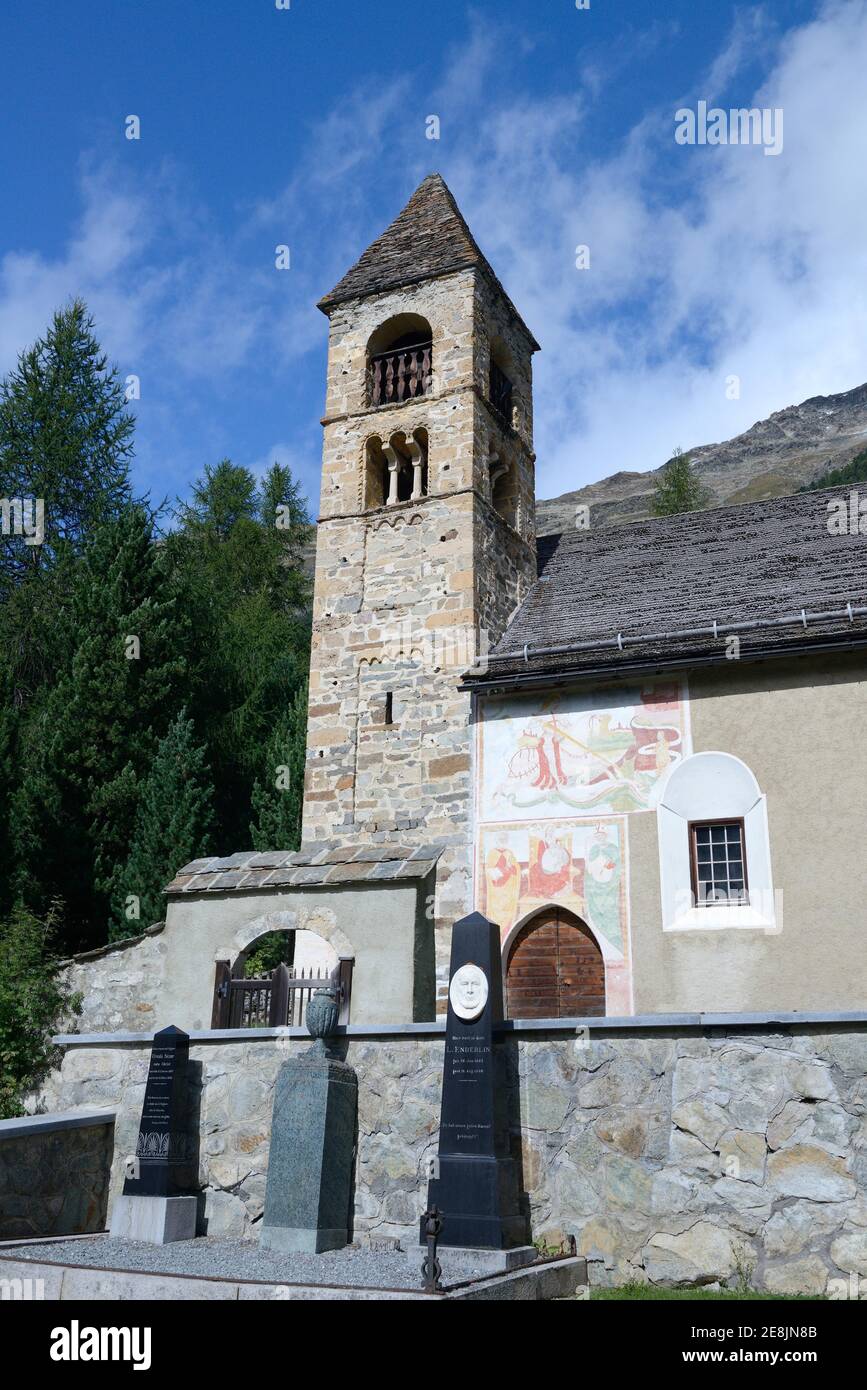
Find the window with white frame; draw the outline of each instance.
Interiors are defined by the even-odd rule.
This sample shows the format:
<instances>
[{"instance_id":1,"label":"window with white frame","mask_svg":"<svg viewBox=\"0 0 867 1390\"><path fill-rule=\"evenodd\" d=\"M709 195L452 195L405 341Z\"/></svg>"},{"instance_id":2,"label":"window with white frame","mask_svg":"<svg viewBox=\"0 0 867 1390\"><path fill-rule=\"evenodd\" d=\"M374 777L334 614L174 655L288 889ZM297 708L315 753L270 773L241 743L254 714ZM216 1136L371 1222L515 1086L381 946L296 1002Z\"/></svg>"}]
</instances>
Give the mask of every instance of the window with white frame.
<instances>
[{"instance_id":1,"label":"window with white frame","mask_svg":"<svg viewBox=\"0 0 867 1390\"><path fill-rule=\"evenodd\" d=\"M697 752L674 766L664 785L657 809L663 930L744 927L780 929L772 878L766 800L752 771L739 759L725 752Z\"/></svg>"}]
</instances>

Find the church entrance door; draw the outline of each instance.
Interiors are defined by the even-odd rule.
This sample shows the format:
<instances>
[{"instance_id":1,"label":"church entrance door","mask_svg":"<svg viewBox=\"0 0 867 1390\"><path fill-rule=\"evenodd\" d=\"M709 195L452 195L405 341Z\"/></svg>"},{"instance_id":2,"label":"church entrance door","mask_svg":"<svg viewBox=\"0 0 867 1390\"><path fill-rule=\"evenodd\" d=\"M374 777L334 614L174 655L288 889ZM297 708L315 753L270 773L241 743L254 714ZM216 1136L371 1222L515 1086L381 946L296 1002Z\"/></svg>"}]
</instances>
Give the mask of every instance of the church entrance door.
<instances>
[{"instance_id":1,"label":"church entrance door","mask_svg":"<svg viewBox=\"0 0 867 1390\"><path fill-rule=\"evenodd\" d=\"M551 907L543 910L523 926L512 943L506 967L507 1014L511 1018L551 1018L585 1016L603 1016L605 1012L605 974L602 954L592 934L581 920L563 908Z\"/></svg>"}]
</instances>

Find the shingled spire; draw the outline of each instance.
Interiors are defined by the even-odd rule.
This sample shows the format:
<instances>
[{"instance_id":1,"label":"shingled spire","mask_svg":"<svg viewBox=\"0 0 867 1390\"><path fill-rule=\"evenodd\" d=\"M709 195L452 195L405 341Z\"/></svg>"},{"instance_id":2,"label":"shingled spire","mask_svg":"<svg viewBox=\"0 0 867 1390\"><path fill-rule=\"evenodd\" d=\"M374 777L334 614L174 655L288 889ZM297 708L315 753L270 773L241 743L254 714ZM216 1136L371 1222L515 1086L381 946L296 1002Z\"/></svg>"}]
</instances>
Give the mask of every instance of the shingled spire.
<instances>
[{"instance_id":1,"label":"shingled spire","mask_svg":"<svg viewBox=\"0 0 867 1390\"><path fill-rule=\"evenodd\" d=\"M373 242L332 290L319 301L318 307L327 314L341 302L433 279L472 267L484 269L518 317L490 265L478 246L450 190L440 174L432 173L423 180L403 209L382 235Z\"/></svg>"}]
</instances>

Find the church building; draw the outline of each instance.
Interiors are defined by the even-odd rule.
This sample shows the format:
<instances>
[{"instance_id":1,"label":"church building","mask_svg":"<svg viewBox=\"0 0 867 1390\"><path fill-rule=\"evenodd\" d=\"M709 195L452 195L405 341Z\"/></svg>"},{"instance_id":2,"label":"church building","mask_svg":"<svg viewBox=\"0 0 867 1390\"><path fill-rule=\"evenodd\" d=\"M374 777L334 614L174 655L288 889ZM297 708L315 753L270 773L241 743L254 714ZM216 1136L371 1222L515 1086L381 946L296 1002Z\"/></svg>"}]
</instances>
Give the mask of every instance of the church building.
<instances>
[{"instance_id":1,"label":"church building","mask_svg":"<svg viewBox=\"0 0 867 1390\"><path fill-rule=\"evenodd\" d=\"M501 927L508 1014L527 1019L858 1008L867 992L863 852L867 810L867 750L859 735L867 687L867 536L829 525L830 493L819 492L599 529L583 514L564 535L536 537L532 359L539 346L478 246L443 179L433 174L319 305L330 322L321 493L317 540L303 841L299 853L239 854L187 864L169 886L159 1018L195 1028L212 1020L213 967L237 976L251 944L272 929L295 931L317 961L353 963L349 1022L389 1024L433 1019L443 1008L451 923L475 907Z\"/></svg>"}]
</instances>

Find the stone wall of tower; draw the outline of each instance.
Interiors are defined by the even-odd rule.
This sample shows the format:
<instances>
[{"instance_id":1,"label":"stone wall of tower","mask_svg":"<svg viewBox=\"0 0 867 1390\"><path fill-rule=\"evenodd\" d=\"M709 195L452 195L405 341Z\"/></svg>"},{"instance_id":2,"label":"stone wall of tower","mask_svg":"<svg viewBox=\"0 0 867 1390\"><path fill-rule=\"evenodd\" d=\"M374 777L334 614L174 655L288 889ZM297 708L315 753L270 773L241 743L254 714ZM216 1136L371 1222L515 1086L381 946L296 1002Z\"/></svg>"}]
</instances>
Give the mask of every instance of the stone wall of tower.
<instances>
[{"instance_id":1,"label":"stone wall of tower","mask_svg":"<svg viewBox=\"0 0 867 1390\"><path fill-rule=\"evenodd\" d=\"M331 316L320 515L317 544L303 840L345 844L388 842L443 847L435 902L429 907L438 935L438 962L447 966L449 927L472 902L472 788L469 696L458 691L459 677L486 645L493 645L535 573L530 342L487 277L473 268L401 290L337 305ZM433 329L433 381L430 393L411 402L375 408L367 407L367 347L372 334L391 318L408 312L426 318ZM428 440L428 484L425 498L365 509L365 474L368 440L424 430ZM516 429L505 424L487 402L491 338L514 384ZM515 527L503 520L491 502L488 461L492 451L507 458L515 480Z\"/></svg>"}]
</instances>

